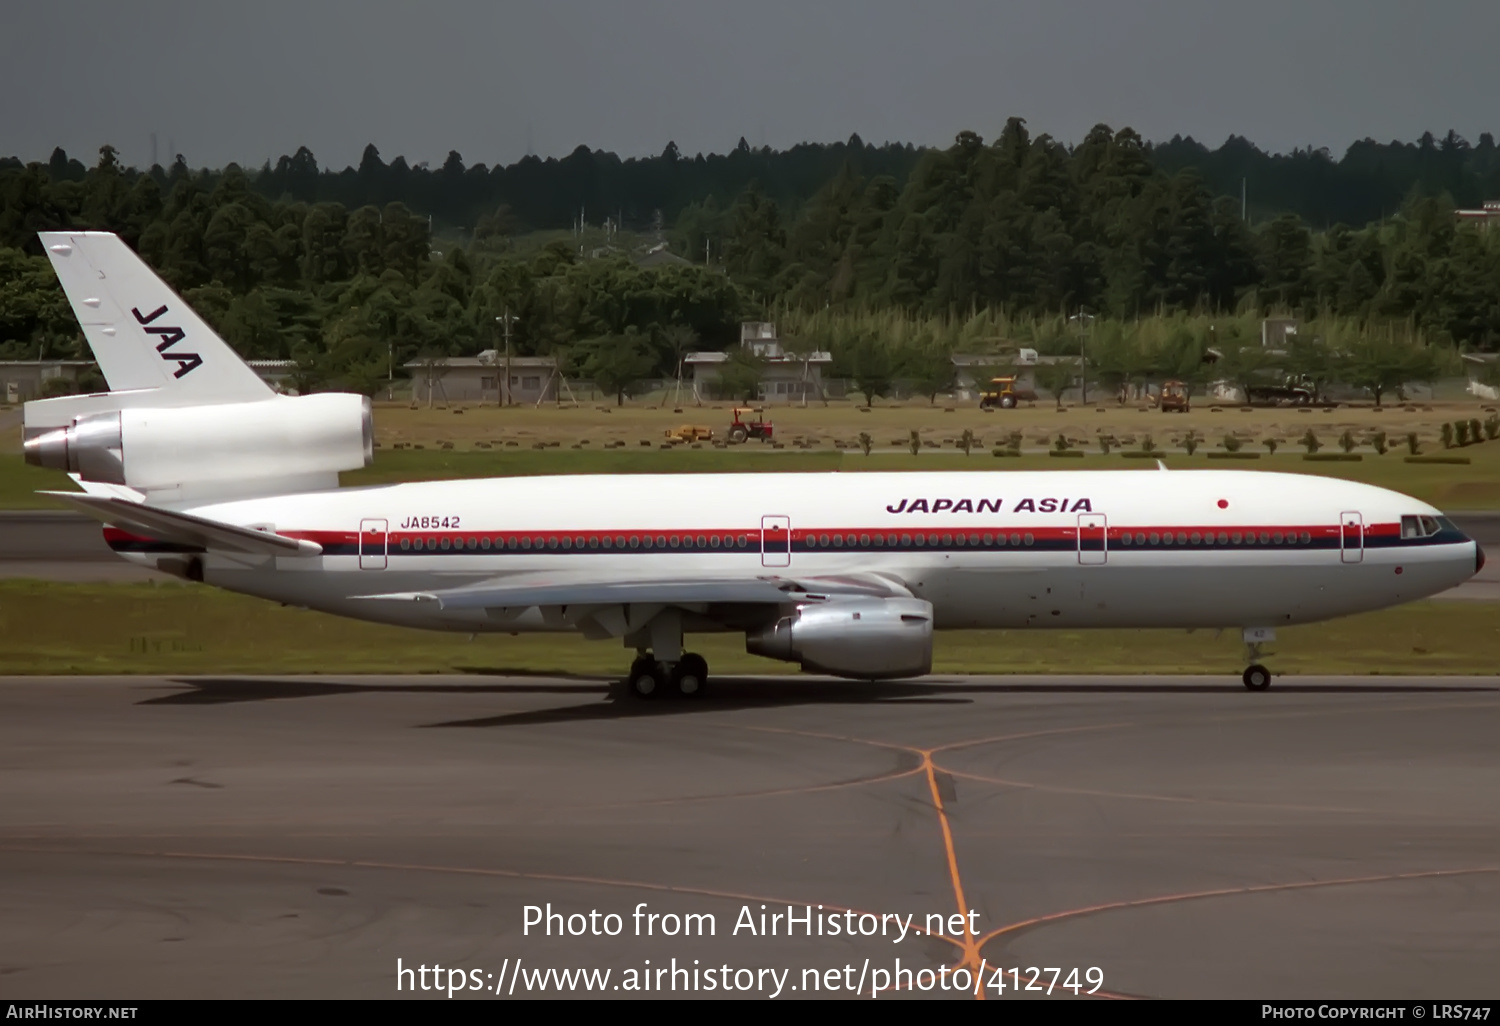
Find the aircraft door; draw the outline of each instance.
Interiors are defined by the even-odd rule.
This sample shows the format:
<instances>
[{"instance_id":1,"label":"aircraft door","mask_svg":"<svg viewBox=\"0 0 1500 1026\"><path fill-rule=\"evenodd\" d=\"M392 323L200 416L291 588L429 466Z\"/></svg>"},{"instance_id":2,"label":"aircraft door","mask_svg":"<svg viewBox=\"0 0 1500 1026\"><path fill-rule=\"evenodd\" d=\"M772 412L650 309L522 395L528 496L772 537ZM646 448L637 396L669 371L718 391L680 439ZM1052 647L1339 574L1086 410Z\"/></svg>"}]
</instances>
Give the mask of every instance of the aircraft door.
<instances>
[{"instance_id":1,"label":"aircraft door","mask_svg":"<svg viewBox=\"0 0 1500 1026\"><path fill-rule=\"evenodd\" d=\"M364 519L360 521L359 542L359 568L364 569L386 569L387 563L388 522L384 519Z\"/></svg>"},{"instance_id":2,"label":"aircraft door","mask_svg":"<svg viewBox=\"0 0 1500 1026\"><path fill-rule=\"evenodd\" d=\"M1101 513L1084 513L1078 515L1077 530L1078 562L1084 565L1104 565L1107 561L1107 522L1106 515Z\"/></svg>"},{"instance_id":3,"label":"aircraft door","mask_svg":"<svg viewBox=\"0 0 1500 1026\"><path fill-rule=\"evenodd\" d=\"M1361 513L1345 511L1341 515L1341 558L1344 563L1362 563L1364 548L1364 527Z\"/></svg>"},{"instance_id":4,"label":"aircraft door","mask_svg":"<svg viewBox=\"0 0 1500 1026\"><path fill-rule=\"evenodd\" d=\"M788 567L791 561L791 533L789 517L777 515L762 516L761 539L762 566L771 567Z\"/></svg>"}]
</instances>

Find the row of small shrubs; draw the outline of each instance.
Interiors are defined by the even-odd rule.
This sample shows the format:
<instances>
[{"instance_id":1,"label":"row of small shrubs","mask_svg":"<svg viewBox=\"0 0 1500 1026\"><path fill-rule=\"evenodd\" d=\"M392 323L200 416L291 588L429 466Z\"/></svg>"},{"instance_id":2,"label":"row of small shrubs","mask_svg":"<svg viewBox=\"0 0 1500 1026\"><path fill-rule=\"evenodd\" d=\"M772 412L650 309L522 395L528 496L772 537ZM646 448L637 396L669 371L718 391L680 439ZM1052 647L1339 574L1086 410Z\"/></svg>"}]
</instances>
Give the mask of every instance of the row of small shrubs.
<instances>
[{"instance_id":1,"label":"row of small shrubs","mask_svg":"<svg viewBox=\"0 0 1500 1026\"><path fill-rule=\"evenodd\" d=\"M1352 429L1344 430L1335 442L1342 453L1321 453L1324 444L1311 428L1296 442L1307 451L1304 458L1318 460L1358 459L1353 450L1365 443L1384 456L1391 446L1387 432L1378 431L1363 439L1357 438ZM1441 441L1444 450L1500 439L1500 414L1492 414L1482 422L1476 418L1442 424ZM968 455L975 448L983 446L983 440L966 428L960 437L935 442L922 439L916 429L905 439L892 439L892 445L904 444L914 456L924 448L937 448L950 443ZM1246 440L1231 432L1221 438L1221 450L1207 454L1214 459L1258 459L1259 453L1244 451ZM1060 433L1050 441L1050 453L1055 456L1080 457L1085 455L1080 442ZM1144 434L1135 450L1121 451L1122 456L1140 458L1165 456L1150 434ZM1024 437L1016 430L992 450L995 456L1019 456ZM1192 456L1207 439L1191 430L1173 443ZM1096 440L1102 455L1124 446L1114 435L1101 433ZM1416 432L1407 432L1403 440L1410 458L1421 455L1420 441ZM868 457L874 444L871 434L862 431L854 443ZM517 440L475 441L477 449L518 445ZM1274 456L1282 441L1268 437L1261 442L1268 454ZM797 437L791 444L801 449L816 444L816 440ZM531 442L533 449L558 448L561 442ZM393 449L423 449L424 445L397 441ZM604 448L622 448L628 443L618 440L604 442ZM437 448L453 449L453 442L438 441ZM639 444L644 447L659 444L643 439ZM570 447L578 449L590 444L585 440ZM846 444L839 439L834 445L842 449ZM660 446L669 449L676 443L668 442ZM783 443L773 443L775 448L783 448Z\"/></svg>"},{"instance_id":2,"label":"row of small shrubs","mask_svg":"<svg viewBox=\"0 0 1500 1026\"><path fill-rule=\"evenodd\" d=\"M1363 458L1353 450L1366 443L1380 455L1388 454L1391 445L1388 433L1381 431L1361 440L1350 428L1341 433L1336 442L1340 452L1321 452L1325 445L1311 428L1296 442L1307 451L1304 458L1323 461L1356 460ZM1260 453L1244 451L1245 440L1231 433L1224 436L1221 442L1222 451L1208 452L1210 459L1257 459ZM1159 458L1167 454L1156 448L1155 441L1149 433L1140 438L1138 449L1120 452L1121 456L1128 458ZM1062 433L1052 440L1049 452L1054 456L1083 456L1084 452ZM1192 430L1174 442L1188 455L1194 455L1206 439ZM1020 456L1020 438L1018 432L1006 446L997 447L994 451L995 456ZM1410 457L1418 456L1422 448L1417 432L1407 432L1403 440ZM1098 439L1101 454L1108 455L1121 444L1111 435L1101 434ZM1274 456L1281 444L1281 439L1267 438L1261 441L1268 455ZM1500 434L1500 422L1496 422L1497 434Z\"/></svg>"},{"instance_id":3,"label":"row of small shrubs","mask_svg":"<svg viewBox=\"0 0 1500 1026\"><path fill-rule=\"evenodd\" d=\"M1361 445L1367 445L1380 455L1387 455L1392 445L1388 432L1378 431L1364 438L1357 437L1352 429L1345 429L1334 442L1342 453L1319 453L1324 444L1310 428L1296 443L1305 449L1307 457L1325 459L1358 458L1353 451ZM1442 440L1444 449L1500 438L1500 414L1493 414L1482 423L1477 419L1443 425ZM1244 452L1245 440L1230 432L1221 441L1222 452L1210 453L1217 458L1256 458L1258 453ZM1084 455L1078 443L1060 432L1054 439L1037 438L1037 442L1047 442L1053 455ZM1156 446L1151 434L1142 437L1136 450L1121 452L1123 456L1156 456L1165 455ZM1012 432L1009 438L994 449L995 455L1019 455L1023 439L1020 432ZM1189 455L1193 455L1207 439L1191 430L1175 442ZM1101 433L1097 439L1101 454L1108 455L1122 445L1115 436ZM1417 432L1407 432L1400 444L1405 444L1409 456L1418 456L1422 450ZM914 429L906 443L915 456L923 447L936 448L936 443L922 441ZM983 442L966 430L956 444L966 453ZM1276 438L1266 438L1261 441L1268 455L1274 456L1282 441ZM859 446L868 455L870 448L869 435L861 433Z\"/></svg>"},{"instance_id":4,"label":"row of small shrubs","mask_svg":"<svg viewBox=\"0 0 1500 1026\"><path fill-rule=\"evenodd\" d=\"M1445 449L1463 447L1483 441L1493 441L1500 437L1500 414L1492 414L1482 422L1478 418L1474 418L1443 424L1440 432L1442 445Z\"/></svg>"}]
</instances>

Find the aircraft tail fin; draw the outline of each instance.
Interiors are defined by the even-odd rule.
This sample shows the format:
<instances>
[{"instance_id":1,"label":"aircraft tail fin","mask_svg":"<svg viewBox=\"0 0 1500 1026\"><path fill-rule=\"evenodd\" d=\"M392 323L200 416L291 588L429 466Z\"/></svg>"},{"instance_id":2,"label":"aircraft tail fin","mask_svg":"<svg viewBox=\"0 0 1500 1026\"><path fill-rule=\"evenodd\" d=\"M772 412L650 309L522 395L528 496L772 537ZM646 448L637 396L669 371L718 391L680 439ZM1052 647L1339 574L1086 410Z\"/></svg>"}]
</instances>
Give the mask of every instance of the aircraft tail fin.
<instances>
[{"instance_id":1,"label":"aircraft tail fin","mask_svg":"<svg viewBox=\"0 0 1500 1026\"><path fill-rule=\"evenodd\" d=\"M111 392L149 390L155 393L153 405L172 406L244 402L270 398L275 393L150 267L115 234L104 232L44 232L39 235Z\"/></svg>"}]
</instances>

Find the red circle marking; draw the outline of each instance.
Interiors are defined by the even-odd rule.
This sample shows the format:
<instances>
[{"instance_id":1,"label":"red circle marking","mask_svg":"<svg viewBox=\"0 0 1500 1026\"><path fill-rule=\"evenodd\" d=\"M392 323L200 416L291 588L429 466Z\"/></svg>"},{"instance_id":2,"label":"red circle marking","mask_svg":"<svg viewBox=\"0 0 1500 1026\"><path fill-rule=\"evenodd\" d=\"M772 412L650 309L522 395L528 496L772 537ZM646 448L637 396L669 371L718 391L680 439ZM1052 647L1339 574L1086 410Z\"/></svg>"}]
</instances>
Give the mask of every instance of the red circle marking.
<instances>
[{"instance_id":1,"label":"red circle marking","mask_svg":"<svg viewBox=\"0 0 1500 1026\"><path fill-rule=\"evenodd\" d=\"M1403 571L1402 567L1399 566L1395 568L1395 574L1400 575Z\"/></svg>"},{"instance_id":2,"label":"red circle marking","mask_svg":"<svg viewBox=\"0 0 1500 1026\"><path fill-rule=\"evenodd\" d=\"M1220 499L1217 504L1220 509L1224 509L1228 507L1228 501L1224 499Z\"/></svg>"}]
</instances>

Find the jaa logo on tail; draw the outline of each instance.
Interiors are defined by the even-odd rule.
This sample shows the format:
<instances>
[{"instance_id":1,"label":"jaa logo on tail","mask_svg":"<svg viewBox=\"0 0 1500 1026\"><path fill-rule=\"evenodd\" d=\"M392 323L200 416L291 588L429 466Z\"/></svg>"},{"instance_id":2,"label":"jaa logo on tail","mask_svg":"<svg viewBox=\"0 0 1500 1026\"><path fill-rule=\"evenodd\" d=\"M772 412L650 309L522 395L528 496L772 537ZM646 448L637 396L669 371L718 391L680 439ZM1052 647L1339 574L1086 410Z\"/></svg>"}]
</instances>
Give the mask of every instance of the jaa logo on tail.
<instances>
[{"instance_id":1,"label":"jaa logo on tail","mask_svg":"<svg viewBox=\"0 0 1500 1026\"><path fill-rule=\"evenodd\" d=\"M197 353L181 352L168 352L169 348L185 338L185 332L178 326L152 325L155 321L167 312L167 305L162 305L150 314L143 317L138 308L132 308L132 313L147 333L159 336L163 339L156 347L163 360L175 362L179 365L173 376L180 379L204 362Z\"/></svg>"}]
</instances>

